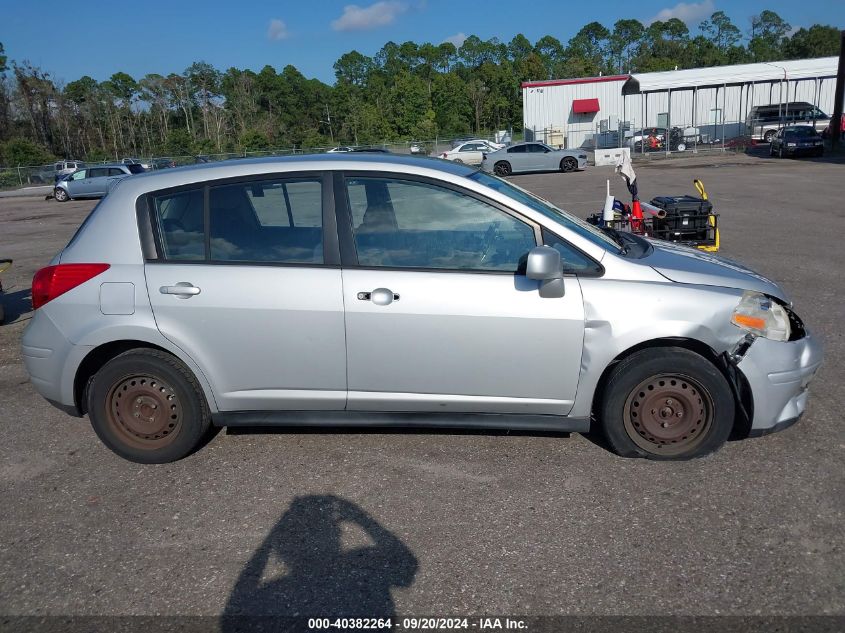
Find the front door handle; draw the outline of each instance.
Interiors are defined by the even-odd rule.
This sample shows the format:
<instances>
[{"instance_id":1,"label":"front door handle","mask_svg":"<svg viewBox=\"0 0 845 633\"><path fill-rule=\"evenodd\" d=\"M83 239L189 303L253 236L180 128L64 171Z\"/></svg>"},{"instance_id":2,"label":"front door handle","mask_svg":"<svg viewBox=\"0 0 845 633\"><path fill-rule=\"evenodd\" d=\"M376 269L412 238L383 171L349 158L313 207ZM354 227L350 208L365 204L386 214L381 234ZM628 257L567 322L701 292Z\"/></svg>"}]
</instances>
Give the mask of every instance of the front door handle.
<instances>
[{"instance_id":1,"label":"front door handle","mask_svg":"<svg viewBox=\"0 0 845 633\"><path fill-rule=\"evenodd\" d=\"M378 288L370 292L361 292L357 293L357 299L364 301L371 301L377 305L387 305L400 299L400 295L394 293L390 290L385 288Z\"/></svg>"},{"instance_id":2,"label":"front door handle","mask_svg":"<svg viewBox=\"0 0 845 633\"><path fill-rule=\"evenodd\" d=\"M195 287L191 282L179 282L175 285L171 286L161 286L159 290L161 294L166 294L175 295L179 298L186 299L196 295L200 294L201 290L199 287Z\"/></svg>"}]
</instances>

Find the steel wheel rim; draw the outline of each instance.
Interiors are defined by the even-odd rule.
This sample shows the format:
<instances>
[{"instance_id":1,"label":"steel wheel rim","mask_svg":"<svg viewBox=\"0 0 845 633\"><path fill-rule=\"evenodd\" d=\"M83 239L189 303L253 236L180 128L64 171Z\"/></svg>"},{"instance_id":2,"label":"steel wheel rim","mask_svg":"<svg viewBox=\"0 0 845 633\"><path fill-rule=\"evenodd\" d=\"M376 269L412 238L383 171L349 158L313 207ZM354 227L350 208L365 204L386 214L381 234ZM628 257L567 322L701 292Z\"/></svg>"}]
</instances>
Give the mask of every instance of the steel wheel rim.
<instances>
[{"instance_id":1,"label":"steel wheel rim","mask_svg":"<svg viewBox=\"0 0 845 633\"><path fill-rule=\"evenodd\" d=\"M110 427L125 443L143 450L156 450L172 444L178 435L183 423L183 406L173 389L166 381L154 376L143 374L128 376L115 383L108 393L106 400L106 418Z\"/></svg>"},{"instance_id":2,"label":"steel wheel rim","mask_svg":"<svg viewBox=\"0 0 845 633\"><path fill-rule=\"evenodd\" d=\"M641 448L655 454L673 456L691 451L703 443L713 425L715 411L711 395L699 382L688 376L677 374L659 374L643 381L633 389L626 400L623 411L623 419L625 430L632 441Z\"/></svg>"}]
</instances>

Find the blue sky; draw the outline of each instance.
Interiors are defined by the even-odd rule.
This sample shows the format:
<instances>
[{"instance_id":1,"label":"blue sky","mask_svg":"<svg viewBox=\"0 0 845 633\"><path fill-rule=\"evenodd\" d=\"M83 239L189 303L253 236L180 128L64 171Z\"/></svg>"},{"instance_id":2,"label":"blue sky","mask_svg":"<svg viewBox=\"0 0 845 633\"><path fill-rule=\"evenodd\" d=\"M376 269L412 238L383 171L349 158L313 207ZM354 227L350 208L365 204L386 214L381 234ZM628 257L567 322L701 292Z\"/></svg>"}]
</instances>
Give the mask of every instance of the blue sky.
<instances>
[{"instance_id":1,"label":"blue sky","mask_svg":"<svg viewBox=\"0 0 845 633\"><path fill-rule=\"evenodd\" d=\"M672 0L641 0L637 2L566 2L562 0L474 0L357 0L357 4L340 0L240 0L172 0L92 1L81 3L21 0L0 0L0 39L10 60L27 60L49 72L59 80L70 81L86 74L102 81L118 70L139 78L148 73L181 72L194 61L206 60L222 71L231 66L258 70L268 64L280 69L290 63L307 76L333 82L333 62L343 53L354 49L371 56L389 39L399 43L409 40L439 42L475 34L484 39L495 36L506 42L520 31L533 41L548 33L565 42L583 25L596 19L610 28L617 19L631 17L647 22L655 18L681 17L693 30L701 20L717 10L724 10L744 32L748 30L750 16L766 8L776 11L794 27L823 23L845 28L845 1L831 0L804 3L780 0L703 0L679 3Z\"/></svg>"}]
</instances>

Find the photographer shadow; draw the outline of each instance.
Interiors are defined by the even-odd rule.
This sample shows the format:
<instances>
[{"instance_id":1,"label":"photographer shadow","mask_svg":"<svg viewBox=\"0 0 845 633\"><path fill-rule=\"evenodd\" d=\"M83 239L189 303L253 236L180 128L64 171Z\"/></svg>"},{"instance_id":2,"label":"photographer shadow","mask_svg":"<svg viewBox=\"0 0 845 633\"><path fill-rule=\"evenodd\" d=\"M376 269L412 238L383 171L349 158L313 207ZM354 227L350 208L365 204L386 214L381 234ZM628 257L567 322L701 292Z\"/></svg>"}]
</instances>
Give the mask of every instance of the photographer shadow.
<instances>
[{"instance_id":1,"label":"photographer shadow","mask_svg":"<svg viewBox=\"0 0 845 633\"><path fill-rule=\"evenodd\" d=\"M332 617L395 618L395 608L390 591L392 587L406 587L412 584L418 567L416 557L399 539L355 504L332 495L296 497L242 571L229 598L221 619L222 631L252 630L258 622L283 617ZM359 541L350 547L344 546L350 534Z\"/></svg>"}]
</instances>

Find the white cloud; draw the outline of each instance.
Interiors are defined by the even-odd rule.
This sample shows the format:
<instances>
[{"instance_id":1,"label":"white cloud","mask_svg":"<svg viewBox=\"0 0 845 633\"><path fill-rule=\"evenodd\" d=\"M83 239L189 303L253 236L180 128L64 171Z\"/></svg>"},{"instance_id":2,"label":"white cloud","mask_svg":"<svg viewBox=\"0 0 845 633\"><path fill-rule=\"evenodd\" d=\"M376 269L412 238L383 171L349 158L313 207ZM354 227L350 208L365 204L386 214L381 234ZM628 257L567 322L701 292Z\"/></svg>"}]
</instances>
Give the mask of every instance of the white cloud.
<instances>
[{"instance_id":1,"label":"white cloud","mask_svg":"<svg viewBox=\"0 0 845 633\"><path fill-rule=\"evenodd\" d=\"M381 0L367 7L362 7L354 4L345 6L342 15L331 23L332 28L337 31L344 31L367 30L391 24L400 15L408 10L409 6L407 2L396 0Z\"/></svg>"},{"instance_id":2,"label":"white cloud","mask_svg":"<svg viewBox=\"0 0 845 633\"><path fill-rule=\"evenodd\" d=\"M669 8L665 8L660 11L646 23L650 24L656 21L666 21L672 18L676 18L689 25L696 25L704 19L709 17L713 13L715 8L713 0L703 0L700 2L689 3L681 2L674 6Z\"/></svg>"},{"instance_id":3,"label":"white cloud","mask_svg":"<svg viewBox=\"0 0 845 633\"><path fill-rule=\"evenodd\" d=\"M455 47L459 48L467 38L467 34L460 32L444 39L444 42L452 43Z\"/></svg>"},{"instance_id":4,"label":"white cloud","mask_svg":"<svg viewBox=\"0 0 845 633\"><path fill-rule=\"evenodd\" d=\"M275 41L286 39L289 35L286 23L279 19L272 19L269 25L267 34L268 40Z\"/></svg>"}]
</instances>

